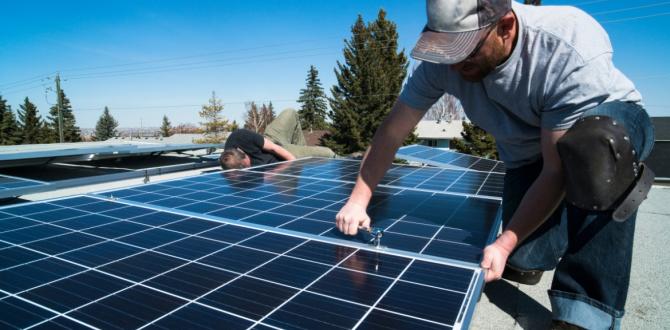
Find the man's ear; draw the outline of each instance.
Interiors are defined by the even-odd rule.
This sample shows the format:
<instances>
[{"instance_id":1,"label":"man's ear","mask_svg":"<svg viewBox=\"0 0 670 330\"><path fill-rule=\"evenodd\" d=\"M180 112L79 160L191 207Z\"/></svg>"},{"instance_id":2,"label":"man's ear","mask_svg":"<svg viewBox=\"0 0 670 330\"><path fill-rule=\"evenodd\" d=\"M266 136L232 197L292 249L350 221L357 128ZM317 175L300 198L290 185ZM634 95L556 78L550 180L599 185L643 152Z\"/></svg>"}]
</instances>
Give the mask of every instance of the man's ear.
<instances>
[{"instance_id":1,"label":"man's ear","mask_svg":"<svg viewBox=\"0 0 670 330\"><path fill-rule=\"evenodd\" d=\"M506 39L512 38L512 34L516 20L516 16L510 11L502 17L499 21L497 25L497 33L501 38Z\"/></svg>"}]
</instances>

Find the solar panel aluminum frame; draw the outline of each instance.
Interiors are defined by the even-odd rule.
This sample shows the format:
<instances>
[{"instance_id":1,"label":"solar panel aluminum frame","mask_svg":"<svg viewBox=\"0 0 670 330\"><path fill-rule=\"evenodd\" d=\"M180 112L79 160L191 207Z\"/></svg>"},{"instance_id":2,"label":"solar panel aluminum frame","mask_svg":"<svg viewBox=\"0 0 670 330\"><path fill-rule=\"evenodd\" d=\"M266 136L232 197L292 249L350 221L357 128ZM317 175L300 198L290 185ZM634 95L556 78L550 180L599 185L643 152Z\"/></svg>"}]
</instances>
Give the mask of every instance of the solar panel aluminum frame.
<instances>
[{"instance_id":1,"label":"solar panel aluminum frame","mask_svg":"<svg viewBox=\"0 0 670 330\"><path fill-rule=\"evenodd\" d=\"M23 191L31 191L33 190L38 191L42 189L49 189L51 184L48 182L19 177L4 174L0 174L0 177L10 178L19 181L27 181L36 184L34 185L14 188L0 189L0 199L17 197L23 195Z\"/></svg>"},{"instance_id":2,"label":"solar panel aluminum frame","mask_svg":"<svg viewBox=\"0 0 670 330\"><path fill-rule=\"evenodd\" d=\"M57 150L49 150L8 153L4 154L0 153L0 168L30 165L39 165L54 162L62 162L85 161L134 156L156 154L156 155L168 152L179 152L193 150L207 149L209 153L220 147L220 144L166 144L150 146L146 146L125 144L82 148L73 148Z\"/></svg>"},{"instance_id":3,"label":"solar panel aluminum frame","mask_svg":"<svg viewBox=\"0 0 670 330\"><path fill-rule=\"evenodd\" d=\"M212 161L201 161L192 163L161 166L141 169L118 173L107 174L48 182L10 176L2 174L1 176L11 177L17 179L38 182L44 184L37 186L30 186L11 189L0 190L0 199L11 198L31 194L47 192L62 189L81 186L144 177L146 182L149 182L151 176L183 171L218 166Z\"/></svg>"},{"instance_id":4,"label":"solar panel aluminum frame","mask_svg":"<svg viewBox=\"0 0 670 330\"><path fill-rule=\"evenodd\" d=\"M253 229L265 232L275 233L304 239L353 248L423 261L472 270L473 274L464 298L458 312L458 317L454 323L454 329L468 329L478 301L484 286L484 271L479 267L466 263L454 260L455 264L443 258L397 250L380 250L368 244L341 241L336 239L303 233L297 236L294 231L250 223L244 223L236 221L222 221L218 218L211 217L206 215L183 211L175 212L173 209L146 205L110 198L106 198L91 194L69 196L39 201L23 203L19 206L25 206L45 203L79 197L87 197L105 201L112 201L116 203L179 215L186 215L191 217ZM53 320L61 314L10 292L1 291L9 297L13 297L41 308L44 308L56 314ZM0 206L0 211L11 208L18 205Z\"/></svg>"},{"instance_id":5,"label":"solar panel aluminum frame","mask_svg":"<svg viewBox=\"0 0 670 330\"><path fill-rule=\"evenodd\" d=\"M33 182L39 184L45 184L48 182L26 178L19 177L5 174L0 174L0 177L4 177L21 181L26 181Z\"/></svg>"}]
</instances>

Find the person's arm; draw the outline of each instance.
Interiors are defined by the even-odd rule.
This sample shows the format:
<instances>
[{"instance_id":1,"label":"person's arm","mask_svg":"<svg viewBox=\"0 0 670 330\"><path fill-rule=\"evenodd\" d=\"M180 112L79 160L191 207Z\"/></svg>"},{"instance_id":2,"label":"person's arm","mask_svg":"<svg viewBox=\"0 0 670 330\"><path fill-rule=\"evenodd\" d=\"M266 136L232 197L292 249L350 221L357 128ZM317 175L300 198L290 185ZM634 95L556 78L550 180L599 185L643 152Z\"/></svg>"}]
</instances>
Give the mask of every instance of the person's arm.
<instances>
[{"instance_id":1,"label":"person's arm","mask_svg":"<svg viewBox=\"0 0 670 330\"><path fill-rule=\"evenodd\" d=\"M554 131L543 129L541 135L541 139L543 162L543 167L540 174L526 193L507 227L494 243L485 248L481 267L487 271L485 277L486 282L500 279L502 275L507 259L514 248L542 224L553 212L563 199L564 193L564 182L561 161L556 146L557 140L565 134L566 130Z\"/></svg>"},{"instance_id":2,"label":"person's arm","mask_svg":"<svg viewBox=\"0 0 670 330\"><path fill-rule=\"evenodd\" d=\"M296 159L294 155L284 148L266 138L264 138L263 147L262 146L263 151L271 152L278 156L279 157L284 160L292 160Z\"/></svg>"},{"instance_id":3,"label":"person's arm","mask_svg":"<svg viewBox=\"0 0 670 330\"><path fill-rule=\"evenodd\" d=\"M405 139L423 116L424 112L412 108L398 99L390 113L385 119L377 130L362 162L355 186L347 202L336 216L336 227L345 234L354 236L360 226L369 228L370 220L366 210L374 190L385 174L393 160L396 152Z\"/></svg>"}]
</instances>

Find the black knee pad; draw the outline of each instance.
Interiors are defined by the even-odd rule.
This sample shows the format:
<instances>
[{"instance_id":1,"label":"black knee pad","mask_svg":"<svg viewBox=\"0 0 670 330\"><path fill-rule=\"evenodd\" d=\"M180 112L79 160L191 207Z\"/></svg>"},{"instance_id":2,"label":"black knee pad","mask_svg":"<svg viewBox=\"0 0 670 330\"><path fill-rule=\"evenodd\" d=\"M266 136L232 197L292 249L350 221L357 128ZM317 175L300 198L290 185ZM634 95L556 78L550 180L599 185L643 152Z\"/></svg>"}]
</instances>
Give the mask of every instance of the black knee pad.
<instances>
[{"instance_id":1,"label":"black knee pad","mask_svg":"<svg viewBox=\"0 0 670 330\"><path fill-rule=\"evenodd\" d=\"M609 117L603 116L587 116L578 120L556 144L562 161L566 184L566 201L580 208L597 211L613 211L613 218L618 221L623 221L631 215L645 198L653 182L653 172L638 161L638 158L624 127Z\"/></svg>"}]
</instances>

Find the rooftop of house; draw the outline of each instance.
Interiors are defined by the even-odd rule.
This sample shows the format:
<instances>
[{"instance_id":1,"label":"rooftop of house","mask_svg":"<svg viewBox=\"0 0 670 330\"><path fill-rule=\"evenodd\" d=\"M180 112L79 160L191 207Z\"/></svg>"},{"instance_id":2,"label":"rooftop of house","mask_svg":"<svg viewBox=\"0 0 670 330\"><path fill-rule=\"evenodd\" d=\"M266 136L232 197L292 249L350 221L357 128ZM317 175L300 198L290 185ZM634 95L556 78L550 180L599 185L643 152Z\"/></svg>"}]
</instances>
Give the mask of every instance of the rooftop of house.
<instances>
[{"instance_id":1,"label":"rooftop of house","mask_svg":"<svg viewBox=\"0 0 670 330\"><path fill-rule=\"evenodd\" d=\"M326 130L314 130L310 132L309 130L304 130L303 133L305 137L306 143L309 146L319 146L321 145L320 141L321 137L322 137L330 131Z\"/></svg>"},{"instance_id":2,"label":"rooftop of house","mask_svg":"<svg viewBox=\"0 0 670 330\"><path fill-rule=\"evenodd\" d=\"M419 139L456 139L461 138L461 132L463 131L462 120L454 120L449 122L445 121L427 120L422 120L417 124L416 133Z\"/></svg>"}]
</instances>

